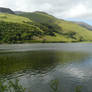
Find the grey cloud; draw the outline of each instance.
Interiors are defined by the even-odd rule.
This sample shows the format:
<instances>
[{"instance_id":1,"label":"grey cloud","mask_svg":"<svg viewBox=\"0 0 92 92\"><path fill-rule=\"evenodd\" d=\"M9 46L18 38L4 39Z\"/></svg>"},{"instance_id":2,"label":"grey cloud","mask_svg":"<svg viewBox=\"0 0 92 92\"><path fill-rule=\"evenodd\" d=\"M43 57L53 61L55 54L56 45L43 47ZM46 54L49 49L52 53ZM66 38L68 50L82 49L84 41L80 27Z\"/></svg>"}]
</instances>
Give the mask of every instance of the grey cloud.
<instances>
[{"instance_id":1,"label":"grey cloud","mask_svg":"<svg viewBox=\"0 0 92 92\"><path fill-rule=\"evenodd\" d=\"M92 0L84 0L86 1L82 0L3 0L1 1L0 2L0 6L8 7L15 10L28 11L37 11L41 10L39 11L44 11L51 14L55 15L56 17L63 18L86 18L90 19L88 18L92 19L91 14L92 16L92 12L91 10L92 6L91 3L92 5Z\"/></svg>"}]
</instances>

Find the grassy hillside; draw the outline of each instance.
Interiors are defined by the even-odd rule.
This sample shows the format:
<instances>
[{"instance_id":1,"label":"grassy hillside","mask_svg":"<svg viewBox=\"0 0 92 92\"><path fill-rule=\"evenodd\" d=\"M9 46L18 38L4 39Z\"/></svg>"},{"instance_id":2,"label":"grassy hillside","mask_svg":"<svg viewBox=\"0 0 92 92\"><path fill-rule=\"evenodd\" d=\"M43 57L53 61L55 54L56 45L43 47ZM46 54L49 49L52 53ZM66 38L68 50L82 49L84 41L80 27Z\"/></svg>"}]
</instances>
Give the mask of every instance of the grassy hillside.
<instances>
[{"instance_id":1,"label":"grassy hillside","mask_svg":"<svg viewBox=\"0 0 92 92\"><path fill-rule=\"evenodd\" d=\"M82 22L73 22L87 29L92 31L92 26L86 23Z\"/></svg>"},{"instance_id":2,"label":"grassy hillside","mask_svg":"<svg viewBox=\"0 0 92 92\"><path fill-rule=\"evenodd\" d=\"M58 19L53 16L43 12L36 12L32 13L23 13L16 15L10 14L0 13L0 43L24 43L41 42L73 42L88 41L92 41L92 31L87 30L87 29L82 27L77 24L70 22Z\"/></svg>"},{"instance_id":3,"label":"grassy hillside","mask_svg":"<svg viewBox=\"0 0 92 92\"><path fill-rule=\"evenodd\" d=\"M50 15L46 13L37 11L38 12L32 12L34 13L28 12L30 13L25 12L21 12L19 15L27 17L32 20L37 21L35 22L45 23L43 22L48 23L53 22L58 19L56 19L56 18L51 15Z\"/></svg>"},{"instance_id":4,"label":"grassy hillside","mask_svg":"<svg viewBox=\"0 0 92 92\"><path fill-rule=\"evenodd\" d=\"M0 21L10 22L17 23L32 22L30 19L24 17L18 16L11 14L4 13L0 13Z\"/></svg>"},{"instance_id":5,"label":"grassy hillside","mask_svg":"<svg viewBox=\"0 0 92 92\"><path fill-rule=\"evenodd\" d=\"M58 41L62 42L66 42L69 41L67 42L74 41L91 41L92 39L92 31L89 30L80 26L77 24L70 22L58 19L46 13L42 12L35 12L31 13L22 13L18 15L23 16L29 18L34 21L41 24L41 25L45 25L43 26L50 28L52 27L53 28L56 35L55 36L51 36L49 35L43 38L47 41L50 41L50 39L56 42ZM43 29L42 27L41 29Z\"/></svg>"},{"instance_id":6,"label":"grassy hillside","mask_svg":"<svg viewBox=\"0 0 92 92\"><path fill-rule=\"evenodd\" d=\"M92 39L92 31L87 30L87 29L80 26L71 22L64 21L60 21L60 23L58 20L57 24L61 27L62 27L63 33L62 31L63 35L64 35L71 38L76 40L77 41L91 41Z\"/></svg>"},{"instance_id":7,"label":"grassy hillside","mask_svg":"<svg viewBox=\"0 0 92 92\"><path fill-rule=\"evenodd\" d=\"M8 14L0 14L0 43L23 43L30 40L30 41L34 39L37 35L38 38L41 34L42 35L43 32L39 27L35 26L34 22L33 24L31 20L27 18L14 15Z\"/></svg>"}]
</instances>

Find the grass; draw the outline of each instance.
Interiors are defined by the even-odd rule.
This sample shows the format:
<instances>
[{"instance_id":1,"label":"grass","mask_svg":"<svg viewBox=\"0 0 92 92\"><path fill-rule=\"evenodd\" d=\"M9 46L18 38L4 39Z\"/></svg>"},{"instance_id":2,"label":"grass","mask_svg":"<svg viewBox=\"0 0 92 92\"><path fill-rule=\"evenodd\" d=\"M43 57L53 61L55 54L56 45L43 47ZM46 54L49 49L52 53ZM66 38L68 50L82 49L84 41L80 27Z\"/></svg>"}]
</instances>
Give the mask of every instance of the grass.
<instances>
[{"instance_id":1,"label":"grass","mask_svg":"<svg viewBox=\"0 0 92 92\"><path fill-rule=\"evenodd\" d=\"M77 41L81 36L84 40L92 40L92 31L86 29L78 25L71 22L63 21L58 21L57 23L61 28L62 26L63 33L67 33L66 34L71 32L75 32L76 33L75 37Z\"/></svg>"},{"instance_id":2,"label":"grass","mask_svg":"<svg viewBox=\"0 0 92 92\"><path fill-rule=\"evenodd\" d=\"M18 15L26 17L32 20L40 23L45 23L43 22L48 23L53 22L57 19L53 18L53 16L49 16L47 13L39 12L36 12L32 13L23 13Z\"/></svg>"},{"instance_id":3,"label":"grass","mask_svg":"<svg viewBox=\"0 0 92 92\"><path fill-rule=\"evenodd\" d=\"M89 30L78 25L74 23L58 19L53 16L43 12L35 12L33 13L24 13L17 15L1 13L0 16L0 43L40 43L44 42L49 43L55 43L72 42L92 42L92 31Z\"/></svg>"},{"instance_id":4,"label":"grass","mask_svg":"<svg viewBox=\"0 0 92 92\"><path fill-rule=\"evenodd\" d=\"M40 37L37 35L41 35L43 31L41 30L40 29L40 28L34 25L30 19L23 17L10 14L5 14L1 13L0 16L0 43L20 43L18 42L23 43L27 40L33 40L31 39L35 36Z\"/></svg>"},{"instance_id":5,"label":"grass","mask_svg":"<svg viewBox=\"0 0 92 92\"><path fill-rule=\"evenodd\" d=\"M17 23L32 22L30 19L23 17L18 16L11 14L7 14L1 13L0 16L0 21L10 22Z\"/></svg>"},{"instance_id":6,"label":"grass","mask_svg":"<svg viewBox=\"0 0 92 92\"><path fill-rule=\"evenodd\" d=\"M46 39L47 42L71 42L73 40L70 38L68 38L62 35L58 34L55 35L57 36L51 36L53 37L49 36L45 36L44 39Z\"/></svg>"},{"instance_id":7,"label":"grass","mask_svg":"<svg viewBox=\"0 0 92 92\"><path fill-rule=\"evenodd\" d=\"M60 28L58 29L57 30L55 26L54 26L54 30L55 28L58 32L58 34L57 35L53 37L54 36L47 36L47 35L44 37L42 38L46 39L46 42L82 42L80 41L85 42L91 42L92 40L92 31L89 30L80 26L79 25L72 22L61 20L54 17L53 16L43 12L35 12L31 13L22 13L18 15L26 17L36 22L41 23L49 24L50 25L56 25Z\"/></svg>"}]
</instances>

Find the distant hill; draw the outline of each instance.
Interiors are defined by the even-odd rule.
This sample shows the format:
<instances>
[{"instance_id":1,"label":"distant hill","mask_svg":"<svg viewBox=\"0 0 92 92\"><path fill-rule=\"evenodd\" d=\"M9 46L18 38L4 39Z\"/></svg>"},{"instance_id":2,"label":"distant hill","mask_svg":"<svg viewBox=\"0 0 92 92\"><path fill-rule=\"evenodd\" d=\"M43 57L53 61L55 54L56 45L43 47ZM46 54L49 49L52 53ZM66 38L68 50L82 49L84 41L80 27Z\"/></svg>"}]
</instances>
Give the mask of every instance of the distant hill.
<instances>
[{"instance_id":1,"label":"distant hill","mask_svg":"<svg viewBox=\"0 0 92 92\"><path fill-rule=\"evenodd\" d=\"M26 12L20 11L14 11L15 14L19 14L24 13Z\"/></svg>"},{"instance_id":2,"label":"distant hill","mask_svg":"<svg viewBox=\"0 0 92 92\"><path fill-rule=\"evenodd\" d=\"M53 43L60 42L90 42L88 41L92 42L92 31L83 26L79 23L76 23L59 19L47 13L41 11L31 12L27 12L15 11L15 14L10 14L10 12L8 12L0 13L0 43L26 43L41 42L39 43L46 42L50 42L48 43L55 42Z\"/></svg>"},{"instance_id":3,"label":"distant hill","mask_svg":"<svg viewBox=\"0 0 92 92\"><path fill-rule=\"evenodd\" d=\"M60 19L57 18L53 16L43 12L38 12L39 11L35 12L29 12L31 13L27 12L29 13L26 12L18 14L18 15L26 17L30 19L36 23L40 23L39 24L44 26L47 27L47 30L48 28L50 33L51 31L53 32L51 33L55 35L51 36L51 35L49 32L47 36L46 34L44 37L47 42L51 42L49 41L56 42L71 42L86 41L92 41L92 31L88 30L88 29L77 24L72 22L67 21ZM41 25L40 29L44 30L42 26Z\"/></svg>"},{"instance_id":4,"label":"distant hill","mask_svg":"<svg viewBox=\"0 0 92 92\"><path fill-rule=\"evenodd\" d=\"M86 23L82 22L74 22L77 24L89 30L92 30L92 26Z\"/></svg>"},{"instance_id":5,"label":"distant hill","mask_svg":"<svg viewBox=\"0 0 92 92\"><path fill-rule=\"evenodd\" d=\"M18 43L31 42L34 38L36 42L35 36L36 37L39 38L40 34L41 36L43 31L38 27L36 26L35 25L32 21L32 20L29 19L24 17L18 16L13 14L9 14L1 13L0 16L0 43Z\"/></svg>"},{"instance_id":6,"label":"distant hill","mask_svg":"<svg viewBox=\"0 0 92 92\"><path fill-rule=\"evenodd\" d=\"M0 13L4 13L15 14L11 9L7 8L0 7Z\"/></svg>"}]
</instances>

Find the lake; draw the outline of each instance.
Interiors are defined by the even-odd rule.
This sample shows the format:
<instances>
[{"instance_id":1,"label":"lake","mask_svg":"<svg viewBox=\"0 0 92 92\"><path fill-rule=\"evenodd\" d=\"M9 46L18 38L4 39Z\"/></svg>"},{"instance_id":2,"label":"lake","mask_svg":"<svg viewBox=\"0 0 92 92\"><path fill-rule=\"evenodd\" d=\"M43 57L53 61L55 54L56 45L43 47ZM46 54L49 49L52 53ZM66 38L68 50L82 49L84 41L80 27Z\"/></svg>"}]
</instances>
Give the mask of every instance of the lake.
<instances>
[{"instance_id":1,"label":"lake","mask_svg":"<svg viewBox=\"0 0 92 92\"><path fill-rule=\"evenodd\" d=\"M3 80L13 80L18 79L20 84L24 87L22 88L26 88L26 92L92 92L92 44L90 43L46 43L42 44L23 44L5 45L0 45L0 79Z\"/></svg>"}]
</instances>

